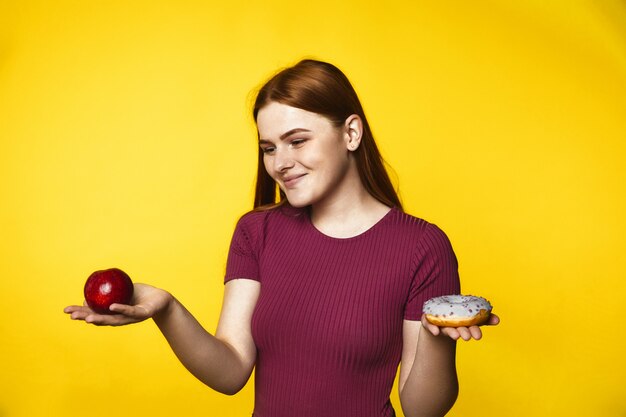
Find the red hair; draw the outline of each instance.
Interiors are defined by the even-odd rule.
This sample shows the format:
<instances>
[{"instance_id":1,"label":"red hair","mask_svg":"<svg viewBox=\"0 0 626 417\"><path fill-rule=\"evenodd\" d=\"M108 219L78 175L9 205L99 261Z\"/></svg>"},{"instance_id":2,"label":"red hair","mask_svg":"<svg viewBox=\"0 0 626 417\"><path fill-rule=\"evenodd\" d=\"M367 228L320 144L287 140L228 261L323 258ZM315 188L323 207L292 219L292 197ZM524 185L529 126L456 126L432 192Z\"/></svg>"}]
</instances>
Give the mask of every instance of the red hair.
<instances>
[{"instance_id":1,"label":"red hair","mask_svg":"<svg viewBox=\"0 0 626 417\"><path fill-rule=\"evenodd\" d=\"M377 147L357 94L345 75L334 65L324 62L307 59L301 61L294 66L284 69L275 75L260 88L254 104L253 117L256 122L259 110L271 102L276 102L324 116L336 127L340 127L350 115L356 114L361 118L363 125L363 132L360 145L354 152L360 178L366 190L375 198L385 205L402 209L400 200L386 170L384 161ZM259 149L256 187L254 209L283 202L285 197L266 170L263 161L263 151Z\"/></svg>"}]
</instances>

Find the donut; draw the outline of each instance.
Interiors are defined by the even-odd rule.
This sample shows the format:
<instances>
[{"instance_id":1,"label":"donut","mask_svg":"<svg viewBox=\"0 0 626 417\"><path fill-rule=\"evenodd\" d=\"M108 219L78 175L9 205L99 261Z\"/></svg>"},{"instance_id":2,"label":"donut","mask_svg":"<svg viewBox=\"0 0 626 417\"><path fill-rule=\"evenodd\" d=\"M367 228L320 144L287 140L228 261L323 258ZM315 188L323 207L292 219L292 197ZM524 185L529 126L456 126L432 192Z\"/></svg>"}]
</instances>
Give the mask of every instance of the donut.
<instances>
[{"instance_id":1,"label":"donut","mask_svg":"<svg viewBox=\"0 0 626 417\"><path fill-rule=\"evenodd\" d=\"M423 312L429 322L438 326L447 327L457 327L479 325L487 321L491 312L492 307L489 301L482 297L467 295L446 295L432 298L425 302L423 308Z\"/></svg>"}]
</instances>

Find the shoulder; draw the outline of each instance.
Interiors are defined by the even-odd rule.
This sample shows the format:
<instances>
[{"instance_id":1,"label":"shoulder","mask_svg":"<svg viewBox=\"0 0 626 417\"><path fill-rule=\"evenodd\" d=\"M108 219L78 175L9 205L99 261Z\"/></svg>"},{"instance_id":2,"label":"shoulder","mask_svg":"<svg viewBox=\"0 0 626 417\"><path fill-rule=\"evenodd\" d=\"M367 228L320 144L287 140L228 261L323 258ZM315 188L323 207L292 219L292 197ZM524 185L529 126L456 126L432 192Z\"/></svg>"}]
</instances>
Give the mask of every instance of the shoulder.
<instances>
[{"instance_id":1,"label":"shoulder","mask_svg":"<svg viewBox=\"0 0 626 417\"><path fill-rule=\"evenodd\" d=\"M267 210L252 210L247 212L240 216L237 222L238 227L242 226L247 227L252 226L263 223L268 216L275 209L271 209Z\"/></svg>"},{"instance_id":2,"label":"shoulder","mask_svg":"<svg viewBox=\"0 0 626 417\"><path fill-rule=\"evenodd\" d=\"M424 219L402 211L396 208L393 208L390 214L390 220L387 225L396 233L409 235L418 240L427 239L443 239L447 240L447 236L443 230L439 226Z\"/></svg>"},{"instance_id":3,"label":"shoulder","mask_svg":"<svg viewBox=\"0 0 626 417\"><path fill-rule=\"evenodd\" d=\"M290 222L296 221L302 218L303 210L294 208L286 204L266 209L254 209L244 214L238 219L236 229L248 233L256 235L263 233L269 225L274 227L286 224Z\"/></svg>"},{"instance_id":4,"label":"shoulder","mask_svg":"<svg viewBox=\"0 0 626 417\"><path fill-rule=\"evenodd\" d=\"M238 238L243 239L249 243L256 242L261 235L268 217L271 215L270 210L252 210L242 215L237 221L234 233L235 237Z\"/></svg>"},{"instance_id":5,"label":"shoulder","mask_svg":"<svg viewBox=\"0 0 626 417\"><path fill-rule=\"evenodd\" d=\"M268 208L258 208L248 211L239 218L239 223L256 223L263 222L269 219L275 220L280 219L297 218L305 211L302 209L295 208L287 204L284 204Z\"/></svg>"},{"instance_id":6,"label":"shoulder","mask_svg":"<svg viewBox=\"0 0 626 417\"><path fill-rule=\"evenodd\" d=\"M410 249L415 263L421 263L421 261L434 257L443 257L453 259L455 258L453 246L447 234L437 225L423 219L404 212L398 209L395 209L388 224L388 229L394 237L393 241L395 245L404 246Z\"/></svg>"}]
</instances>

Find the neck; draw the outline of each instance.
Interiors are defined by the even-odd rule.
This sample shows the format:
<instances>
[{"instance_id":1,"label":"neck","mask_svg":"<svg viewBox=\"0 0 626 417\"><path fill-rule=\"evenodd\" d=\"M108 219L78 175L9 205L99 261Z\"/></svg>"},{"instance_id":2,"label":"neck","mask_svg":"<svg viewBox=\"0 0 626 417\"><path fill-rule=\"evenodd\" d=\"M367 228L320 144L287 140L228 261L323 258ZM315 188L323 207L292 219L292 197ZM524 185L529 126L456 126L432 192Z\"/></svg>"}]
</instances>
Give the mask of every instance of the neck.
<instances>
[{"instance_id":1,"label":"neck","mask_svg":"<svg viewBox=\"0 0 626 417\"><path fill-rule=\"evenodd\" d=\"M336 200L322 204L316 204L311 207L311 222L319 231L329 236L334 237L343 238L352 237L362 233L370 228L386 215L390 208L377 200L367 192L359 181L359 187L352 188L352 192L346 193L342 193Z\"/></svg>"}]
</instances>

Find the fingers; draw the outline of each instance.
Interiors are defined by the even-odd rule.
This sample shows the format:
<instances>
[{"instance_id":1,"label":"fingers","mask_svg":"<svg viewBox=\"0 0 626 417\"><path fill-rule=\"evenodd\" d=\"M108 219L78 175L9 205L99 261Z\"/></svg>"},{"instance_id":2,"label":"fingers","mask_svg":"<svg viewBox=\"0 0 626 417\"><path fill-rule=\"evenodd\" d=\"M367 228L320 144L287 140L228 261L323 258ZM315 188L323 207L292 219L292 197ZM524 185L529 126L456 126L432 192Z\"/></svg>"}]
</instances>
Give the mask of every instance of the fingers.
<instances>
[{"instance_id":1,"label":"fingers","mask_svg":"<svg viewBox=\"0 0 626 417\"><path fill-rule=\"evenodd\" d=\"M464 328L443 327L441 330L442 334L443 334L449 337L454 340L462 339L465 340L469 340L468 337L467 330L468 329Z\"/></svg>"},{"instance_id":2,"label":"fingers","mask_svg":"<svg viewBox=\"0 0 626 417\"><path fill-rule=\"evenodd\" d=\"M461 327L439 327L427 321L424 315L421 321L423 327L427 329L434 336L444 335L454 340L461 339L465 341L476 340L480 340L482 337L482 331L480 326ZM489 320L485 325L497 325L500 321L499 316L491 314Z\"/></svg>"},{"instance_id":3,"label":"fingers","mask_svg":"<svg viewBox=\"0 0 626 417\"><path fill-rule=\"evenodd\" d=\"M440 328L437 326L431 323L427 320L425 315L422 315L421 319L422 327L426 328L432 335L437 336L440 334Z\"/></svg>"},{"instance_id":4,"label":"fingers","mask_svg":"<svg viewBox=\"0 0 626 417\"><path fill-rule=\"evenodd\" d=\"M492 313L492 315L491 313L489 319L486 324L487 325L496 325L500 323L500 319L499 316L496 315Z\"/></svg>"},{"instance_id":5,"label":"fingers","mask_svg":"<svg viewBox=\"0 0 626 417\"><path fill-rule=\"evenodd\" d=\"M86 302L81 306L75 305L69 306L64 309L64 313L69 314L72 320L82 320L90 323L93 319L92 315L93 316L97 314L87 306Z\"/></svg>"},{"instance_id":6,"label":"fingers","mask_svg":"<svg viewBox=\"0 0 626 417\"><path fill-rule=\"evenodd\" d=\"M482 332L479 326L461 327L439 327L427 321L424 314L421 321L423 326L434 336L444 335L454 340L463 339L461 340L468 341L472 339L479 340L482 338ZM496 324L499 320L496 315L494 324Z\"/></svg>"},{"instance_id":7,"label":"fingers","mask_svg":"<svg viewBox=\"0 0 626 417\"><path fill-rule=\"evenodd\" d=\"M482 338L482 331L479 326L472 326L468 329L472 339L479 340ZM470 339L465 339L468 340Z\"/></svg>"},{"instance_id":8,"label":"fingers","mask_svg":"<svg viewBox=\"0 0 626 417\"><path fill-rule=\"evenodd\" d=\"M134 323L145 320L143 315L137 314L137 310L131 306L127 306L118 304L116 305L112 305L111 311L119 314L100 314L96 313L87 306L69 306L64 309L64 313L69 314L72 320L81 320L87 323L99 326L119 326Z\"/></svg>"},{"instance_id":9,"label":"fingers","mask_svg":"<svg viewBox=\"0 0 626 417\"><path fill-rule=\"evenodd\" d=\"M152 315L146 307L140 304L135 306L114 303L110 306L110 310L115 313L118 313L133 319L137 322L142 321L152 316Z\"/></svg>"},{"instance_id":10,"label":"fingers","mask_svg":"<svg viewBox=\"0 0 626 417\"><path fill-rule=\"evenodd\" d=\"M109 309L113 312L130 316L134 316L135 314L135 310L132 306L123 304L119 304L115 303L111 305Z\"/></svg>"},{"instance_id":11,"label":"fingers","mask_svg":"<svg viewBox=\"0 0 626 417\"><path fill-rule=\"evenodd\" d=\"M64 309L65 313L70 315L71 320L81 320L91 324L100 325L106 324L108 320L105 315L96 314L95 312L88 307L84 306L69 306Z\"/></svg>"},{"instance_id":12,"label":"fingers","mask_svg":"<svg viewBox=\"0 0 626 417\"><path fill-rule=\"evenodd\" d=\"M480 340L482 337L482 331L480 326L475 325L468 327L461 327L455 328L456 332L452 331L448 332L450 337L454 338L456 336L457 340L459 337L464 340L468 341L472 339L476 340ZM500 319L497 315L491 314L488 320L484 325L491 325L491 326L499 324Z\"/></svg>"},{"instance_id":13,"label":"fingers","mask_svg":"<svg viewBox=\"0 0 626 417\"><path fill-rule=\"evenodd\" d=\"M428 322L423 325L431 334L435 336L444 335L454 340L458 340L460 338L467 341L473 338L479 340L482 336L480 329L476 326L472 326L471 328L463 327L453 328L455 327L439 327Z\"/></svg>"},{"instance_id":14,"label":"fingers","mask_svg":"<svg viewBox=\"0 0 626 417\"><path fill-rule=\"evenodd\" d=\"M88 316L91 311L88 307L84 306L83 306L71 305L73 306L69 306L64 309L64 313L69 314L72 320L83 320Z\"/></svg>"},{"instance_id":15,"label":"fingers","mask_svg":"<svg viewBox=\"0 0 626 417\"><path fill-rule=\"evenodd\" d=\"M482 338L482 332L478 326L473 326L469 327L455 327L457 328L449 327L445 327L441 328L441 333L455 340L461 339L465 341L468 341L472 339L479 340Z\"/></svg>"}]
</instances>

